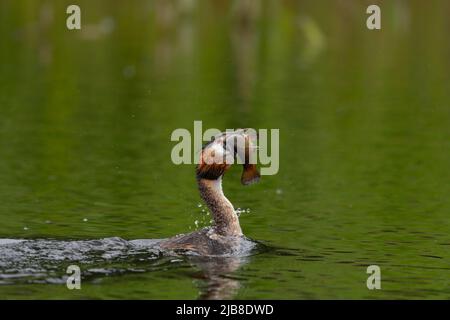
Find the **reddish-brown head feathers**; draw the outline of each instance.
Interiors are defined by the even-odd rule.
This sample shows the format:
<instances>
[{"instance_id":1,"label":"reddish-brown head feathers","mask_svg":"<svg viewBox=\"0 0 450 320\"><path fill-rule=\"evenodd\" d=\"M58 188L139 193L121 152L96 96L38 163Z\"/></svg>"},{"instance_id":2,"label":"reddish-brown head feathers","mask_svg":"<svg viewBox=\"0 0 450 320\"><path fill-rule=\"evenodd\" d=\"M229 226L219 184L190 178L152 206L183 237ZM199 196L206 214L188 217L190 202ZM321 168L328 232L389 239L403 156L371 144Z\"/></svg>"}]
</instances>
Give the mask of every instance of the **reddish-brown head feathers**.
<instances>
[{"instance_id":1,"label":"reddish-brown head feathers","mask_svg":"<svg viewBox=\"0 0 450 320\"><path fill-rule=\"evenodd\" d=\"M200 155L200 160L196 170L197 178L212 180L216 180L224 174L231 164L227 162L226 158L224 156L223 161L214 161L214 156L221 156L227 154L226 145L227 134L223 134L217 137L217 139L213 140L204 146ZM259 181L260 175L255 164L249 163L249 158L250 149L252 146L248 136L245 136L245 145L243 171L241 177L241 183L244 185L248 185ZM237 156L236 153L237 151L235 146L234 150L233 159Z\"/></svg>"},{"instance_id":2,"label":"reddish-brown head feathers","mask_svg":"<svg viewBox=\"0 0 450 320\"><path fill-rule=\"evenodd\" d=\"M196 172L198 178L200 178L210 180L215 180L222 176L229 167L229 165L223 164L211 164L201 163L197 165Z\"/></svg>"},{"instance_id":3,"label":"reddish-brown head feathers","mask_svg":"<svg viewBox=\"0 0 450 320\"><path fill-rule=\"evenodd\" d=\"M213 140L204 146L200 155L199 163L196 168L196 173L198 178L206 179L211 180L216 180L225 173L229 166L223 161L219 162L220 158L215 159L216 156L219 156L219 154L223 148L219 145Z\"/></svg>"}]
</instances>

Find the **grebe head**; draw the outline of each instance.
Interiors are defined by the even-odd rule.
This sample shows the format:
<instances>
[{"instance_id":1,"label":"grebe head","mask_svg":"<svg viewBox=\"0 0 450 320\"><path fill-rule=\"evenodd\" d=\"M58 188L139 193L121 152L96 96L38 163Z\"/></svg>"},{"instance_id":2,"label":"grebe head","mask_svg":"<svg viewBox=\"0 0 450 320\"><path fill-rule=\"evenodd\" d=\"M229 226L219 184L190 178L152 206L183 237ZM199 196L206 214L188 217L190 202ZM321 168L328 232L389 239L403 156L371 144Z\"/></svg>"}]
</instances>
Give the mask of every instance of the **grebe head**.
<instances>
[{"instance_id":1,"label":"grebe head","mask_svg":"<svg viewBox=\"0 0 450 320\"><path fill-rule=\"evenodd\" d=\"M216 180L220 179L229 168L231 164L238 163L243 165L243 172L241 178L241 183L247 185L258 182L260 175L253 160L255 148L256 134L254 130L246 129L239 129L231 132L224 132L214 137L209 143L204 146L200 155L200 160L196 170L197 178L199 179Z\"/></svg>"}]
</instances>

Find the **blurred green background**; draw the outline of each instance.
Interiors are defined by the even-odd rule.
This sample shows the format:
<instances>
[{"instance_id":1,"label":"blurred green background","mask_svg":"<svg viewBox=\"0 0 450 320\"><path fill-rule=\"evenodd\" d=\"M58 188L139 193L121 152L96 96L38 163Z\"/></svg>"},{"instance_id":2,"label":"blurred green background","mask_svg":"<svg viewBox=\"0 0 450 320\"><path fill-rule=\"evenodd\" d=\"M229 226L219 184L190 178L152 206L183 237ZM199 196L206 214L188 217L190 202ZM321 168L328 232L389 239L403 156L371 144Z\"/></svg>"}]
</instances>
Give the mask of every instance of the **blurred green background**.
<instances>
[{"instance_id":1,"label":"blurred green background","mask_svg":"<svg viewBox=\"0 0 450 320\"><path fill-rule=\"evenodd\" d=\"M280 173L262 177L260 184L245 188L239 184L240 168L234 168L225 178L224 191L236 207L251 209L240 217L245 235L290 254L264 253L252 257L230 276L239 284L231 296L238 299L411 298L450 298L450 169L450 25L448 1L198 1L188 0L132 1L80 0L82 30L69 31L66 27L66 7L75 1L1 0L0 11L0 238L98 239L103 237L162 238L191 230L208 224L209 218L200 210L193 165L176 166L170 161L170 133L177 128L193 129L193 120L203 120L203 128L280 128ZM195 266L185 262L175 267L88 281L80 291L70 291L62 284L24 284L0 285L0 298L196 298L203 287ZM373 32L366 28L366 6L376 3L382 7L382 30ZM366 287L366 266L377 263L382 269L382 290L369 291Z\"/></svg>"}]
</instances>

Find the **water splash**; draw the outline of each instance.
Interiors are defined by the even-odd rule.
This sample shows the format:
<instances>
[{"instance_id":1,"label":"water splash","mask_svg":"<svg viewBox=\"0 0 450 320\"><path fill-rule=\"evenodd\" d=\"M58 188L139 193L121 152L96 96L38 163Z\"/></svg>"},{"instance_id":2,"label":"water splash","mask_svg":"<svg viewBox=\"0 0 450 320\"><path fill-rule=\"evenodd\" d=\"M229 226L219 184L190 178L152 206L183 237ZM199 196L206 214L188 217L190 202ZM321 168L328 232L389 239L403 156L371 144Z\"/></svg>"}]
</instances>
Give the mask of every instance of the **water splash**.
<instances>
[{"instance_id":1,"label":"water splash","mask_svg":"<svg viewBox=\"0 0 450 320\"><path fill-rule=\"evenodd\" d=\"M0 239L0 284L7 284L21 280L28 282L53 282L64 281L64 276L66 266L75 262L81 265L87 266L91 266L98 271L95 267L107 263L124 261L125 260L132 264L137 261L145 261L154 260L161 256L161 252L154 246L159 240L143 241L127 241L118 237L95 240L70 241L44 240ZM107 272L116 272L113 267Z\"/></svg>"},{"instance_id":2,"label":"water splash","mask_svg":"<svg viewBox=\"0 0 450 320\"><path fill-rule=\"evenodd\" d=\"M100 277L126 273L152 271L167 268L167 264L172 265L178 265L187 261L186 256L189 252L182 256L174 257L174 253L163 251L157 245L163 239L149 239L127 240L117 237L94 240L77 240L71 241L49 240L0 239L0 284L37 283L65 283L67 278L66 267L72 264L78 264L83 271L83 277ZM242 245L241 250L235 254L234 258L250 256L257 244L249 240ZM194 252L191 256L195 256Z\"/></svg>"}]
</instances>

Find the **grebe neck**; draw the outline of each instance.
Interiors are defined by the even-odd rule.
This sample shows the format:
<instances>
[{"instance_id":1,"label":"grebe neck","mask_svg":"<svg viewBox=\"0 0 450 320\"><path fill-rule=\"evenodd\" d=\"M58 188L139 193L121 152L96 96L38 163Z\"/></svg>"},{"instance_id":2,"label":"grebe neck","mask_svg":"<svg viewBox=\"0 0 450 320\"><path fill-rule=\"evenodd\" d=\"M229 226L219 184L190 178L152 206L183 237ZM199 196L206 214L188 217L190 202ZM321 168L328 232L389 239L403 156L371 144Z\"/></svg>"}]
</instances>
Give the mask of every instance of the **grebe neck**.
<instances>
[{"instance_id":1,"label":"grebe neck","mask_svg":"<svg viewBox=\"0 0 450 320\"><path fill-rule=\"evenodd\" d=\"M242 231L239 223L239 219L230 201L225 196L222 189L222 176L215 180L210 180L201 178L197 178L198 185L201 197L206 203L213 216L215 231L219 234L225 236L242 236Z\"/></svg>"}]
</instances>

